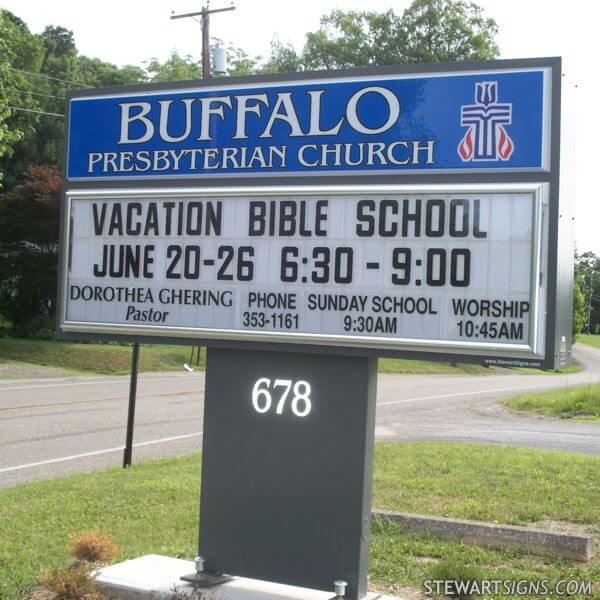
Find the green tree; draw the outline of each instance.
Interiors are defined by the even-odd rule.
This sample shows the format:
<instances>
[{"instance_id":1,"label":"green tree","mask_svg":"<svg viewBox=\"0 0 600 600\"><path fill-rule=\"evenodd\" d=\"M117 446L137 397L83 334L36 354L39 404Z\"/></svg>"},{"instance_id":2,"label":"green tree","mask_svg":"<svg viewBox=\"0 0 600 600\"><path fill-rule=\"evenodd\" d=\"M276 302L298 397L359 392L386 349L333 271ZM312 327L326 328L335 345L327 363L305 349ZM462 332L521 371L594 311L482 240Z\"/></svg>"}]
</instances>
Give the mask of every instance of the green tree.
<instances>
[{"instance_id":1,"label":"green tree","mask_svg":"<svg viewBox=\"0 0 600 600\"><path fill-rule=\"evenodd\" d=\"M40 35L34 36L25 30L20 38L14 44L21 49L21 54L25 53L23 47L35 45L39 55L34 64L18 67L27 72L22 75L30 88L29 106L38 112L23 112L20 118L25 120L27 127L24 134L14 146L12 156L3 162L0 166L6 173L7 187L15 186L29 166L33 164L60 164L62 157L62 143L64 132L65 93L70 84L60 80L72 80L76 61L76 51L72 33L61 27L47 27Z\"/></svg>"},{"instance_id":2,"label":"green tree","mask_svg":"<svg viewBox=\"0 0 600 600\"><path fill-rule=\"evenodd\" d=\"M343 11L338 9L322 17L319 30L306 34L306 42L301 52L296 52L292 46L275 42L272 46L271 57L264 66L265 71L295 71L299 69L336 69L365 66L447 61L484 60L498 56L499 50L495 42L497 27L495 20L486 17L479 5L462 0L416 0L399 16L391 9L383 13L372 11Z\"/></svg>"},{"instance_id":3,"label":"green tree","mask_svg":"<svg viewBox=\"0 0 600 600\"><path fill-rule=\"evenodd\" d=\"M192 80L202 78L202 67L200 62L196 60L190 55L182 56L174 51L166 61L162 62L155 58L145 63L146 75L147 80L153 82L162 82ZM226 47L227 61L227 76L236 76L250 75L256 73L258 69L259 57L252 58L241 49L232 45Z\"/></svg>"},{"instance_id":4,"label":"green tree","mask_svg":"<svg viewBox=\"0 0 600 600\"><path fill-rule=\"evenodd\" d=\"M302 53L302 64L307 69L336 69L377 65L398 64L404 62L405 38L400 19L391 9L384 13L369 11L349 11L335 10L321 19L321 26L318 31L307 34L305 46Z\"/></svg>"},{"instance_id":5,"label":"green tree","mask_svg":"<svg viewBox=\"0 0 600 600\"><path fill-rule=\"evenodd\" d=\"M65 115L65 98L66 90L72 86L64 81L74 81L77 62L77 52L72 32L62 27L47 26L40 35L44 50L44 58L41 66L40 73L56 79L38 78L36 82L36 89L40 92L45 93L41 103L44 111L51 114L41 115L35 130L35 134L28 136L29 147L26 168L35 163L51 165L60 165L62 161L64 129L64 119L54 115Z\"/></svg>"},{"instance_id":6,"label":"green tree","mask_svg":"<svg viewBox=\"0 0 600 600\"><path fill-rule=\"evenodd\" d=\"M587 310L584 295L581 288L581 275L576 274L573 285L573 341L575 341L577 334L580 334L586 322Z\"/></svg>"},{"instance_id":7,"label":"green tree","mask_svg":"<svg viewBox=\"0 0 600 600\"><path fill-rule=\"evenodd\" d=\"M582 254L576 254L575 262L576 266L576 276L579 278L581 291L584 297L586 309L586 324L584 328L586 332L596 333L600 327L600 258L592 252L586 252Z\"/></svg>"},{"instance_id":8,"label":"green tree","mask_svg":"<svg viewBox=\"0 0 600 600\"><path fill-rule=\"evenodd\" d=\"M34 327L45 317L52 315L55 310L59 236L60 176L56 167L34 166L27 171L23 182L0 196L0 230L2 234L0 241L0 315L18 329Z\"/></svg>"},{"instance_id":9,"label":"green tree","mask_svg":"<svg viewBox=\"0 0 600 600\"><path fill-rule=\"evenodd\" d=\"M404 38L406 62L424 62L482 60L492 59L498 56L500 50L494 40L498 29L495 20L485 16L481 7L474 3L461 0L415 0L403 14L401 22L401 31Z\"/></svg>"},{"instance_id":10,"label":"green tree","mask_svg":"<svg viewBox=\"0 0 600 600\"><path fill-rule=\"evenodd\" d=\"M189 55L181 56L174 50L165 62L160 62L156 57L145 63L148 80L152 82L165 82L198 79L202 77L202 70L201 65Z\"/></svg>"},{"instance_id":11,"label":"green tree","mask_svg":"<svg viewBox=\"0 0 600 600\"><path fill-rule=\"evenodd\" d=\"M244 76L251 75L257 72L260 59L260 57L251 57L241 49L232 45L229 45L226 50L227 54L227 76Z\"/></svg>"},{"instance_id":12,"label":"green tree","mask_svg":"<svg viewBox=\"0 0 600 600\"><path fill-rule=\"evenodd\" d=\"M7 161L13 157L17 143L32 131L36 120L35 114L23 109L35 110L39 105L37 97L32 94L32 86L23 70L39 69L43 53L41 45L29 31L23 22L6 10L0 10L0 183L6 171Z\"/></svg>"},{"instance_id":13,"label":"green tree","mask_svg":"<svg viewBox=\"0 0 600 600\"><path fill-rule=\"evenodd\" d=\"M6 11L0 11L0 171L6 174L6 185L9 189L16 184L30 165L39 163L61 165L63 152L65 97L67 90L89 86L93 87L128 84L146 80L144 69L130 65L121 68L94 58L78 55L72 32L62 27L49 26L39 35L31 34L22 20ZM14 106L39 111L35 112L8 110L5 106Z\"/></svg>"},{"instance_id":14,"label":"green tree","mask_svg":"<svg viewBox=\"0 0 600 600\"><path fill-rule=\"evenodd\" d=\"M93 87L101 87L119 85L127 85L144 82L146 81L146 74L143 68L132 65L127 65L120 67L110 63L104 62L97 58L91 58L81 55L77 57L75 72L75 79L80 82Z\"/></svg>"},{"instance_id":15,"label":"green tree","mask_svg":"<svg viewBox=\"0 0 600 600\"><path fill-rule=\"evenodd\" d=\"M269 60L258 69L260 72L269 73L288 73L300 71L304 68L301 55L299 55L291 44L284 44L276 39L271 42L271 54Z\"/></svg>"}]
</instances>

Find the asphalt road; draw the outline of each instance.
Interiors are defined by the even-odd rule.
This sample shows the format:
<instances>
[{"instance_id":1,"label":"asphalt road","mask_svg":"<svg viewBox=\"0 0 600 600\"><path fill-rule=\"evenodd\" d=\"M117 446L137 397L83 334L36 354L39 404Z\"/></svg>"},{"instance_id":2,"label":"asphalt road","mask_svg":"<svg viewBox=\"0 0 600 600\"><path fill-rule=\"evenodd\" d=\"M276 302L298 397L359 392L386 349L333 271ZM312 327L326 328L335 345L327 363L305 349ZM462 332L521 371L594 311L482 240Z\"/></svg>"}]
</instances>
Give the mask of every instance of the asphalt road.
<instances>
[{"instance_id":1,"label":"asphalt road","mask_svg":"<svg viewBox=\"0 0 600 600\"><path fill-rule=\"evenodd\" d=\"M379 375L376 438L383 440L460 440L508 444L600 454L600 424L528 416L503 408L497 399L525 391L582 384L600 381L600 350L585 346L577 346L574 353L585 367L580 373L565 375L496 374L477 376L435 375ZM0 381L0 488L78 471L87 471L121 464L125 433L129 377L70 377ZM138 406L136 418L134 460L182 454L201 448L204 373L182 373L142 374L138 384Z\"/></svg>"}]
</instances>

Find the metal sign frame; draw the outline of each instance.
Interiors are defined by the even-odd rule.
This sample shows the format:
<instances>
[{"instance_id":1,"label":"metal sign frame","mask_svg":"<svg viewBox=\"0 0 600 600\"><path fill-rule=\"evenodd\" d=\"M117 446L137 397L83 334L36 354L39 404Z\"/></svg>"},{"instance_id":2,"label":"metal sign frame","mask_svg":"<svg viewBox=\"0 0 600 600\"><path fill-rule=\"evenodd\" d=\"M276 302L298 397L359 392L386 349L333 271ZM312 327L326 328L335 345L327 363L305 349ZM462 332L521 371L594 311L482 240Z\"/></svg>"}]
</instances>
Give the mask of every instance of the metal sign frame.
<instances>
[{"instance_id":1,"label":"metal sign frame","mask_svg":"<svg viewBox=\"0 0 600 600\"><path fill-rule=\"evenodd\" d=\"M68 107L73 99L93 96L114 95L212 88L254 86L291 82L309 82L351 78L361 78L489 72L507 70L546 69L550 83L545 95L547 122L544 144L546 169L481 169L387 172L298 173L281 175L221 175L217 177L179 176L161 179L103 179L81 180L63 178L63 199L61 207L61 247L58 302L59 314L58 337L85 340L97 339L162 343L170 342L253 349L312 352L370 356L386 356L472 362L488 364L531 366L553 369L567 364L570 358L571 328L572 235L571 231L570 198L565 194L559 195L560 177L560 162L561 58L542 58L537 59L438 64L358 69L342 71L232 78L224 82L218 79L164 84L128 86L70 92L68 96ZM101 188L104 195L116 194L121 190L127 193L169 193L182 188L202 188L203 194L213 194L223 188L244 188L250 193L273 186L309 187L346 186L352 188L391 186L414 189L430 186L463 187L542 186L547 189L548 205L548 229L544 244L540 251L547 261L547 300L545 320L546 335L545 346L539 358L515 352L481 351L450 351L446 348L423 347L389 348L379 343L376 347L323 343L313 339L301 345L285 341L276 341L271 333L267 342L256 339L214 339L205 335L174 334L167 337L136 329L137 334L127 334L117 329L107 331L97 328L91 331L69 325L64 319L66 302L64 290L69 234L68 210L70 198L88 195ZM66 132L70 130L70 111L67 111ZM66 166L68 158L68 144L64 156Z\"/></svg>"}]
</instances>

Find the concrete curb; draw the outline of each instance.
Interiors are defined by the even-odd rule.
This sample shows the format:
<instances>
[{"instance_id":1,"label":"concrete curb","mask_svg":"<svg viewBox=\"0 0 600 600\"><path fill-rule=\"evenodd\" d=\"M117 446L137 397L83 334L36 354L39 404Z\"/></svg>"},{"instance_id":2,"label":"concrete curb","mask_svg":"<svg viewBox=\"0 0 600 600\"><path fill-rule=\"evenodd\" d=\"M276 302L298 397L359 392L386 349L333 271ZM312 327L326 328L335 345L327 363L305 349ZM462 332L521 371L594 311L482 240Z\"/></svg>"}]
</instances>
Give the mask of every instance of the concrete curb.
<instances>
[{"instance_id":1,"label":"concrete curb","mask_svg":"<svg viewBox=\"0 0 600 600\"><path fill-rule=\"evenodd\" d=\"M372 510L372 516L398 525L406 532L428 533L441 539L453 540L484 547L496 548L511 547L534 555L564 557L579 561L589 561L593 555L593 539L591 535L583 535L528 528L518 526L489 524L485 522L463 520L378 510Z\"/></svg>"}]
</instances>

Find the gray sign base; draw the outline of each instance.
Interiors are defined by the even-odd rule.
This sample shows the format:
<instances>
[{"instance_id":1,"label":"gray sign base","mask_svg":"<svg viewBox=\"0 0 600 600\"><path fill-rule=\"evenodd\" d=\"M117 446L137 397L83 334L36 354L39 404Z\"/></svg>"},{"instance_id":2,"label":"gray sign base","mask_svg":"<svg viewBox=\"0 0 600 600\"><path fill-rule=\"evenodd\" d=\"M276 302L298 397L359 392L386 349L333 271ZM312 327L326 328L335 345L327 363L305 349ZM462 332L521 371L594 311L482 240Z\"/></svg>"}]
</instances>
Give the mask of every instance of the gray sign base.
<instances>
[{"instance_id":1,"label":"gray sign base","mask_svg":"<svg viewBox=\"0 0 600 600\"><path fill-rule=\"evenodd\" d=\"M277 352L227 350L210 347L207 354L200 518L199 554L204 560L204 572L214 574L223 573L315 589L334 591L334 581L345 580L347 600L361 600L366 597L377 372L377 360L372 358Z\"/></svg>"}]
</instances>

